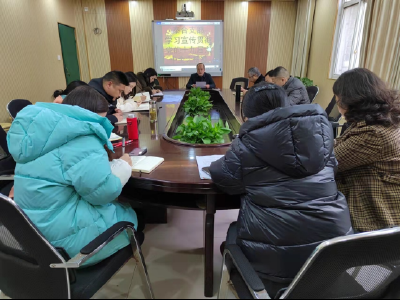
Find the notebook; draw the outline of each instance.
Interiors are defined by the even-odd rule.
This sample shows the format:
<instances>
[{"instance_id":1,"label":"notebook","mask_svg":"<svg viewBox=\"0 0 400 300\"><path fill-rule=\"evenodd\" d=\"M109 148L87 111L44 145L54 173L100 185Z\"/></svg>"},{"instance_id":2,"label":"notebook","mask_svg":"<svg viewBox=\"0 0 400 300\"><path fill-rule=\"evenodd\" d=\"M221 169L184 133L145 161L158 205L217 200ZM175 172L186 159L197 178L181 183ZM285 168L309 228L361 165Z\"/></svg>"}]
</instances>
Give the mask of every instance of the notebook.
<instances>
[{"instance_id":1,"label":"notebook","mask_svg":"<svg viewBox=\"0 0 400 300\"><path fill-rule=\"evenodd\" d=\"M134 173L135 172L140 172L144 173L149 174L162 164L164 162L164 158L155 157L147 156L135 156L131 157L133 165L132 169Z\"/></svg>"},{"instance_id":2,"label":"notebook","mask_svg":"<svg viewBox=\"0 0 400 300\"><path fill-rule=\"evenodd\" d=\"M140 105L139 108L137 108L131 111L134 112L149 111L150 109L150 103L144 103ZM121 121L114 124L116 125L127 125L127 116L131 113L124 113L124 119Z\"/></svg>"},{"instance_id":3,"label":"notebook","mask_svg":"<svg viewBox=\"0 0 400 300\"><path fill-rule=\"evenodd\" d=\"M149 92L145 92L143 93L139 93L134 96L136 97L133 97L133 100L136 101L140 101L142 96L146 96L146 100L144 101L143 102L143 103L151 101L150 93Z\"/></svg>"},{"instance_id":4,"label":"notebook","mask_svg":"<svg viewBox=\"0 0 400 300\"><path fill-rule=\"evenodd\" d=\"M211 156L196 156L196 158L198 166L200 178L203 180L211 180L211 177L202 170L205 167L210 167L212 163L224 157L224 155L215 155Z\"/></svg>"},{"instance_id":5,"label":"notebook","mask_svg":"<svg viewBox=\"0 0 400 300\"><path fill-rule=\"evenodd\" d=\"M109 141L113 142L116 141L123 139L122 137L114 133L111 133L111 135L109 139Z\"/></svg>"}]
</instances>

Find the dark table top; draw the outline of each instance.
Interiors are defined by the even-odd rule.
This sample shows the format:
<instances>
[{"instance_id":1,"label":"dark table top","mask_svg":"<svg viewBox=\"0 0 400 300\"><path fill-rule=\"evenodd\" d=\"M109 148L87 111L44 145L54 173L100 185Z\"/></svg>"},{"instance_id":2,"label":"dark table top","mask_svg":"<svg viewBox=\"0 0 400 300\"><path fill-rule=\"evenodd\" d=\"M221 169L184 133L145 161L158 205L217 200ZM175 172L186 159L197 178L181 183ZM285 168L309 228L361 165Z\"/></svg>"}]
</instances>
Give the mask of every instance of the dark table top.
<instances>
[{"instance_id":1,"label":"dark table top","mask_svg":"<svg viewBox=\"0 0 400 300\"><path fill-rule=\"evenodd\" d=\"M168 142L162 136L166 128L168 123L174 116L183 98L185 91L166 91L163 98L158 99L159 114L157 123L151 123L149 117L149 112L145 112L135 113L140 121L139 126L139 141L127 146L124 152L128 153L139 147L147 147L148 149L146 156L164 157L165 162L150 174L132 173L131 186L148 190L174 193L217 194L221 193L211 180L201 180L199 174L196 160L196 156L225 155L229 147L197 148L182 146ZM225 101L240 123L242 123L240 103L235 103L235 97L230 90L222 90L221 94ZM118 126L115 132L120 135L127 136L126 126ZM120 158L123 152L122 148L116 148L114 158Z\"/></svg>"}]
</instances>

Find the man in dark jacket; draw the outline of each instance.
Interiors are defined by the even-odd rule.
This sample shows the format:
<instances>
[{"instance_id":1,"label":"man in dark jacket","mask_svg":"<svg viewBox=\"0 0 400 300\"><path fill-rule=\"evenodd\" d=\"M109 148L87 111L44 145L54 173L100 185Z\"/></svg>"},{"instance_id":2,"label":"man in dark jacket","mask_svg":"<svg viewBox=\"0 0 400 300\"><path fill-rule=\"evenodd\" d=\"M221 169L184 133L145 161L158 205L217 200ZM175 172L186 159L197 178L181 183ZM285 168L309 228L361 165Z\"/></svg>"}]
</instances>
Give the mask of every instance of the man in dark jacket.
<instances>
[{"instance_id":1,"label":"man in dark jacket","mask_svg":"<svg viewBox=\"0 0 400 300\"><path fill-rule=\"evenodd\" d=\"M308 95L306 88L301 81L297 78L290 76L289 72L283 67L279 67L274 70L273 75L272 81L277 85L282 87L286 92L291 106L305 104L310 104L311 102Z\"/></svg>"},{"instance_id":2,"label":"man in dark jacket","mask_svg":"<svg viewBox=\"0 0 400 300\"><path fill-rule=\"evenodd\" d=\"M124 92L126 86L129 86L129 82L128 79L124 73L119 71L113 71L106 74L103 78L93 79L89 82L89 86L93 87L95 90L105 97L109 104L109 111L107 117L113 125L118 122L123 120L123 116L122 111L116 109L117 99L121 97L122 92Z\"/></svg>"},{"instance_id":3,"label":"man in dark jacket","mask_svg":"<svg viewBox=\"0 0 400 300\"><path fill-rule=\"evenodd\" d=\"M248 74L249 82L254 84L255 85L256 85L262 82L265 82L265 78L261 73L257 67L254 67L249 69ZM247 93L248 89L246 89L242 88L243 95L245 95Z\"/></svg>"},{"instance_id":4,"label":"man in dark jacket","mask_svg":"<svg viewBox=\"0 0 400 300\"><path fill-rule=\"evenodd\" d=\"M206 82L206 88L208 89L212 89L216 88L216 86L213 80L211 75L205 72L205 66L202 62L197 65L197 73L191 75L191 76L187 85L186 86L187 89L195 88L197 82Z\"/></svg>"},{"instance_id":5,"label":"man in dark jacket","mask_svg":"<svg viewBox=\"0 0 400 300\"><path fill-rule=\"evenodd\" d=\"M244 114L247 120L241 129L239 138L235 139L225 157L211 165L210 171L214 183L223 191L232 195L243 195L238 222L233 224L229 230L227 243L237 242L261 278L269 282L290 283L319 244L326 240L353 233L349 211L345 197L337 189L335 178L337 163L333 151L334 141L331 127L324 111L319 105L304 105L292 107L285 107L285 91L276 85L265 83L251 88L244 99Z\"/></svg>"}]
</instances>

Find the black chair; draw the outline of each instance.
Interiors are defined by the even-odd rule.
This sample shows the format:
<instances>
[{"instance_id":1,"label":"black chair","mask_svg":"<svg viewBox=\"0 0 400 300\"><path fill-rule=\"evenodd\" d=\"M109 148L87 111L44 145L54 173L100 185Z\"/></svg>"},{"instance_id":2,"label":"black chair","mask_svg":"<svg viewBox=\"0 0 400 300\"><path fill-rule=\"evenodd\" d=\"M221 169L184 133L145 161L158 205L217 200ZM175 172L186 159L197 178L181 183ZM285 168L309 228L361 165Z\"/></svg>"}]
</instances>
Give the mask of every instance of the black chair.
<instances>
[{"instance_id":1,"label":"black chair","mask_svg":"<svg viewBox=\"0 0 400 300\"><path fill-rule=\"evenodd\" d=\"M63 249L56 249L47 241L13 200L0 194L0 289L6 296L17 299L89 299L117 273L124 264L134 256L136 261L148 287L150 296L154 300L154 296L140 246L144 239L144 234L136 235L133 224L126 222L118 223L81 250L75 258L70 259ZM131 239L132 247L126 247L111 257L92 267L77 269L119 235L126 231Z\"/></svg>"},{"instance_id":2,"label":"black chair","mask_svg":"<svg viewBox=\"0 0 400 300\"><path fill-rule=\"evenodd\" d=\"M312 87L307 87L306 89L311 103L313 103L315 99L319 92L319 87L315 86L310 86Z\"/></svg>"},{"instance_id":3,"label":"black chair","mask_svg":"<svg viewBox=\"0 0 400 300\"><path fill-rule=\"evenodd\" d=\"M1 193L8 195L14 183L14 172L16 164L13 158L10 154L8 149L7 140L7 134L0 125L0 189Z\"/></svg>"},{"instance_id":4,"label":"black chair","mask_svg":"<svg viewBox=\"0 0 400 300\"><path fill-rule=\"evenodd\" d=\"M19 112L24 108L29 105L33 105L32 104L29 100L19 99L14 99L16 100L12 100L9 104L8 102L7 109L8 111L13 120L14 120Z\"/></svg>"},{"instance_id":5,"label":"black chair","mask_svg":"<svg viewBox=\"0 0 400 300\"><path fill-rule=\"evenodd\" d=\"M337 137L339 134L339 127L340 129L343 125L342 126L339 122L342 116L340 112L339 111L336 100L336 97L334 96L331 101L326 110L327 115L329 120L332 125L333 130L334 134L334 138L338 138ZM342 131L342 135L344 132L345 131Z\"/></svg>"},{"instance_id":6,"label":"black chair","mask_svg":"<svg viewBox=\"0 0 400 300\"><path fill-rule=\"evenodd\" d=\"M241 77L243 78L234 78L231 83L230 88L233 91L235 91L236 87L236 85L241 84L244 89L248 89L249 85L249 79L247 78Z\"/></svg>"},{"instance_id":7,"label":"black chair","mask_svg":"<svg viewBox=\"0 0 400 300\"><path fill-rule=\"evenodd\" d=\"M351 299L399 299L400 293L400 227L338 238L322 243L315 251L288 288L283 289L276 295L269 295L262 281L238 246L227 246L224 254L223 275L218 299L225 299L227 294L227 288L230 284L230 274L234 274L231 281L240 298L245 299ZM233 262L229 268L229 261Z\"/></svg>"}]
</instances>

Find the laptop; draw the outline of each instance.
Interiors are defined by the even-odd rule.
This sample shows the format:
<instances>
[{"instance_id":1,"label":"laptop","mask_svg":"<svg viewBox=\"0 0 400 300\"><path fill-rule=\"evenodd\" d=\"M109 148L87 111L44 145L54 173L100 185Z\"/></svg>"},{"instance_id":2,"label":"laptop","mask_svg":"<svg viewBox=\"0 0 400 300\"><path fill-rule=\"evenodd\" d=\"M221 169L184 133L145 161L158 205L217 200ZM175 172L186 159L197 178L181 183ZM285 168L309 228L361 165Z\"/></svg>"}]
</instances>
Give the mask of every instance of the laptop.
<instances>
[{"instance_id":1,"label":"laptop","mask_svg":"<svg viewBox=\"0 0 400 300\"><path fill-rule=\"evenodd\" d=\"M206 82L196 82L196 87L200 88L205 89L207 84Z\"/></svg>"}]
</instances>

